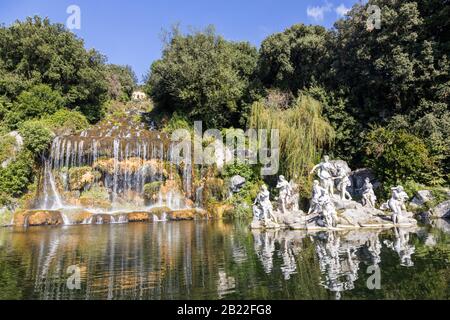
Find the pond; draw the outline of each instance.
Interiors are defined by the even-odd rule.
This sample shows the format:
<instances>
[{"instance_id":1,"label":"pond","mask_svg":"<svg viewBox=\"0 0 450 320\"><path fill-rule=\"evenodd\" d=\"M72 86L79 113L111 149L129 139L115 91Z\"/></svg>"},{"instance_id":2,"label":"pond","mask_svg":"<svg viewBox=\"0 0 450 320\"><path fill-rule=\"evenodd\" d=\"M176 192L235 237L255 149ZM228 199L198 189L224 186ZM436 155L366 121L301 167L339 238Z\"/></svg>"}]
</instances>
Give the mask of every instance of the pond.
<instances>
[{"instance_id":1,"label":"pond","mask_svg":"<svg viewBox=\"0 0 450 320\"><path fill-rule=\"evenodd\" d=\"M411 229L361 230L341 232L311 232L282 230L265 232L249 230L248 223L215 221L190 221L101 225L84 225L61 227L0 228L0 299L450 299L450 236L448 223L442 220L439 227L424 226Z\"/></svg>"}]
</instances>

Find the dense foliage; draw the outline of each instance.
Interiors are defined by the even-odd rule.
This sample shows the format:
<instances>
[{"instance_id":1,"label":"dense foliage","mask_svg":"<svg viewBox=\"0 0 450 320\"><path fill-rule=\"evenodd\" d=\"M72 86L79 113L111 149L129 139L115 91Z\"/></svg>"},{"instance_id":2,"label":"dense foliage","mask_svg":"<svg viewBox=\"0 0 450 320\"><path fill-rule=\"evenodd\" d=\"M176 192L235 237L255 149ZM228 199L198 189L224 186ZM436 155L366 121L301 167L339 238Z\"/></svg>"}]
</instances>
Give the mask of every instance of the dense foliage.
<instances>
[{"instance_id":1,"label":"dense foliage","mask_svg":"<svg viewBox=\"0 0 450 320\"><path fill-rule=\"evenodd\" d=\"M182 35L176 28L166 43L163 52L162 59L158 60L152 64L147 84L150 95L160 109L182 112L192 119L202 119L210 127L223 127L239 123L249 99L250 81L257 65L257 50L248 43L244 42L230 42L215 34L213 29L209 28L203 32Z\"/></svg>"},{"instance_id":2,"label":"dense foliage","mask_svg":"<svg viewBox=\"0 0 450 320\"><path fill-rule=\"evenodd\" d=\"M442 182L434 160L430 155L426 145L417 137L404 131L393 131L383 128L376 128L369 132L366 138L365 151L368 158L368 165L376 172L377 176L389 185L392 186L409 180L429 185L434 185Z\"/></svg>"},{"instance_id":3,"label":"dense foliage","mask_svg":"<svg viewBox=\"0 0 450 320\"><path fill-rule=\"evenodd\" d=\"M305 182L302 187L307 187L307 172L323 153L349 161L352 168L371 166L385 185L405 183L437 186L448 185L450 177L450 43L448 18L450 11L448 1L428 0L371 0L355 5L345 17L337 21L333 29L296 24L279 33L272 34L263 41L259 51L247 42L227 41L212 29L183 34L176 27L166 38L161 58L152 64L144 87L153 100L155 119L164 119L166 133L181 127L191 129L193 120L204 120L204 128L277 128L281 135L281 173ZM136 86L136 77L130 67L106 64L106 58L94 50L86 50L82 40L59 24L51 24L48 19L35 17L0 28L0 144L2 148L0 159L7 159L12 152L11 139L5 135L12 130L19 130L25 139L25 149L15 158L37 159L50 143L52 135L76 132L103 118L107 112L113 113L116 105L125 105ZM26 161L18 162L0 170L0 194L13 180L18 183L10 192L16 196L29 180L32 162L26 170L19 166ZM382 20L380 29L367 27L369 5L377 5L381 8ZM6 178L17 173L15 179Z\"/></svg>"}]
</instances>

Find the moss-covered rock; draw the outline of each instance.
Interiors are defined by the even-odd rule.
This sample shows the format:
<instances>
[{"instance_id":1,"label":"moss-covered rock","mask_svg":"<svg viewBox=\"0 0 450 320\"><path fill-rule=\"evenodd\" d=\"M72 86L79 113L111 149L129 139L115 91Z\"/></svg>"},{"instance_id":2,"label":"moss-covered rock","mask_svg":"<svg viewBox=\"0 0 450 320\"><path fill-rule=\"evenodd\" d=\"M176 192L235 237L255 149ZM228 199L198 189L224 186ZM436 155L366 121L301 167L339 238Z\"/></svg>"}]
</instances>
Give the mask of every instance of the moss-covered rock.
<instances>
[{"instance_id":1,"label":"moss-covered rock","mask_svg":"<svg viewBox=\"0 0 450 320\"><path fill-rule=\"evenodd\" d=\"M168 212L167 217L170 220L189 220L200 219L204 219L209 217L207 212L205 210L191 209L183 209L179 210L175 210Z\"/></svg>"},{"instance_id":2,"label":"moss-covered rock","mask_svg":"<svg viewBox=\"0 0 450 320\"><path fill-rule=\"evenodd\" d=\"M64 222L61 214L59 211L49 210L29 210L25 211L19 211L14 214L14 226L32 226L53 225L60 225L64 224Z\"/></svg>"},{"instance_id":3,"label":"moss-covered rock","mask_svg":"<svg viewBox=\"0 0 450 320\"><path fill-rule=\"evenodd\" d=\"M12 221L13 215L12 211L5 207L6 208L0 208L0 227L4 226L8 226L10 225Z\"/></svg>"},{"instance_id":4,"label":"moss-covered rock","mask_svg":"<svg viewBox=\"0 0 450 320\"><path fill-rule=\"evenodd\" d=\"M161 181L156 181L149 183L145 184L144 189L144 198L146 202L146 203L150 203L156 201L158 198L159 193L163 184L163 182Z\"/></svg>"},{"instance_id":5,"label":"moss-covered rock","mask_svg":"<svg viewBox=\"0 0 450 320\"><path fill-rule=\"evenodd\" d=\"M69 182L70 190L83 190L86 186L91 185L94 181L97 176L98 179L99 175L99 174L92 169L91 167L85 166L83 167L73 167L69 169Z\"/></svg>"},{"instance_id":6,"label":"moss-covered rock","mask_svg":"<svg viewBox=\"0 0 450 320\"><path fill-rule=\"evenodd\" d=\"M147 212L132 212L127 214L128 218L128 222L141 222L150 221L150 219L151 215Z\"/></svg>"},{"instance_id":7,"label":"moss-covered rock","mask_svg":"<svg viewBox=\"0 0 450 320\"><path fill-rule=\"evenodd\" d=\"M98 187L93 188L88 191L82 193L79 199L79 203L84 207L91 208L99 208L107 210L111 209L111 203L108 192L106 188L97 186Z\"/></svg>"}]
</instances>

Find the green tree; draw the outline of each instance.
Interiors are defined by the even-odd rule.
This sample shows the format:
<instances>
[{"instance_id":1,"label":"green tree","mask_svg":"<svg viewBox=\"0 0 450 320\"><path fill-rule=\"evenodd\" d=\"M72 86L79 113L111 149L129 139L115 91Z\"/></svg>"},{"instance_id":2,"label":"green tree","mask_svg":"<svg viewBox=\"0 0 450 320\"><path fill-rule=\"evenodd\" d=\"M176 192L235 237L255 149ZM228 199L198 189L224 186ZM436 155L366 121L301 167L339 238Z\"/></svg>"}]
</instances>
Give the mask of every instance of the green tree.
<instances>
[{"instance_id":1,"label":"green tree","mask_svg":"<svg viewBox=\"0 0 450 320\"><path fill-rule=\"evenodd\" d=\"M132 93L135 88L137 84L137 78L135 74L130 66L124 66L118 65L110 64L106 66L106 77L108 85L108 94L109 98L114 100L129 101L131 97Z\"/></svg>"},{"instance_id":2,"label":"green tree","mask_svg":"<svg viewBox=\"0 0 450 320\"><path fill-rule=\"evenodd\" d=\"M248 43L244 42L230 42L215 34L211 27L204 31L183 35L176 29L166 42L161 59L152 64L147 83L149 93L158 107L164 110L177 111L186 114L192 119L205 121L208 126L220 128L238 123L242 116L241 112L247 103L246 98L249 92L251 79L257 64L257 50Z\"/></svg>"},{"instance_id":3,"label":"green tree","mask_svg":"<svg viewBox=\"0 0 450 320\"><path fill-rule=\"evenodd\" d=\"M329 72L330 57L329 46L332 39L330 31L320 26L307 26L303 24L296 24L282 32L271 35L264 40L261 45L259 62L258 63L258 72L262 83L268 88L277 88L297 94L297 91L308 87L316 81L324 81Z\"/></svg>"},{"instance_id":4,"label":"green tree","mask_svg":"<svg viewBox=\"0 0 450 320\"><path fill-rule=\"evenodd\" d=\"M378 127L367 133L365 145L366 161L370 168L371 167L386 186L390 186L404 183L410 181L431 185L439 183L441 177L439 168L435 165L434 160L430 155L425 143L419 138L402 130L393 131L382 127Z\"/></svg>"},{"instance_id":5,"label":"green tree","mask_svg":"<svg viewBox=\"0 0 450 320\"><path fill-rule=\"evenodd\" d=\"M24 151L19 153L16 159L5 168L0 168L0 199L7 199L11 197L20 197L24 191L25 192L33 177L32 173L33 155L28 151Z\"/></svg>"},{"instance_id":6,"label":"green tree","mask_svg":"<svg viewBox=\"0 0 450 320\"><path fill-rule=\"evenodd\" d=\"M40 84L30 88L30 89L22 92L9 110L6 111L5 118L5 123L12 129L16 129L20 124L26 120L52 114L64 107L64 100L60 93L51 89L48 85Z\"/></svg>"},{"instance_id":7,"label":"green tree","mask_svg":"<svg viewBox=\"0 0 450 320\"><path fill-rule=\"evenodd\" d=\"M30 152L36 156L47 150L51 143L54 135L52 131L46 127L42 121L36 120L30 120L25 122L20 126L19 131L23 138L25 148L29 150Z\"/></svg>"},{"instance_id":8,"label":"green tree","mask_svg":"<svg viewBox=\"0 0 450 320\"><path fill-rule=\"evenodd\" d=\"M69 108L77 108L87 116L90 121L98 120L102 113L102 104L106 96L107 88L104 72L105 58L94 50L85 50L83 41L60 24L51 24L49 20L36 16L22 21L18 21L7 27L0 26L0 95L6 95L13 101L22 91L30 88L34 85L42 83L46 84L63 95Z\"/></svg>"}]
</instances>

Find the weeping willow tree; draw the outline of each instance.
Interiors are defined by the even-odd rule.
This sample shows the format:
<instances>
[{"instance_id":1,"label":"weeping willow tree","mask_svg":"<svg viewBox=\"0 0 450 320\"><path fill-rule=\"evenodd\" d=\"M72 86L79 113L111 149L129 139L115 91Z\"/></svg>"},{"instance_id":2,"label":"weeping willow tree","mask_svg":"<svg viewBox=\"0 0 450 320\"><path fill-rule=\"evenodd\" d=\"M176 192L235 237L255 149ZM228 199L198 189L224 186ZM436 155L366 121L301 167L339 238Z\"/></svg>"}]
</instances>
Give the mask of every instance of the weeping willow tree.
<instances>
[{"instance_id":1,"label":"weeping willow tree","mask_svg":"<svg viewBox=\"0 0 450 320\"><path fill-rule=\"evenodd\" d=\"M251 128L260 129L279 129L280 172L289 179L294 178L299 184L302 192L309 192L311 180L309 176L309 172L313 165L319 160L321 151L325 147L331 145L335 137L335 133L332 127L327 120L322 117L322 106L318 101L307 95L302 94L292 102L291 108L283 108L276 104L268 102L268 100L255 102L252 107L249 123Z\"/></svg>"}]
</instances>

